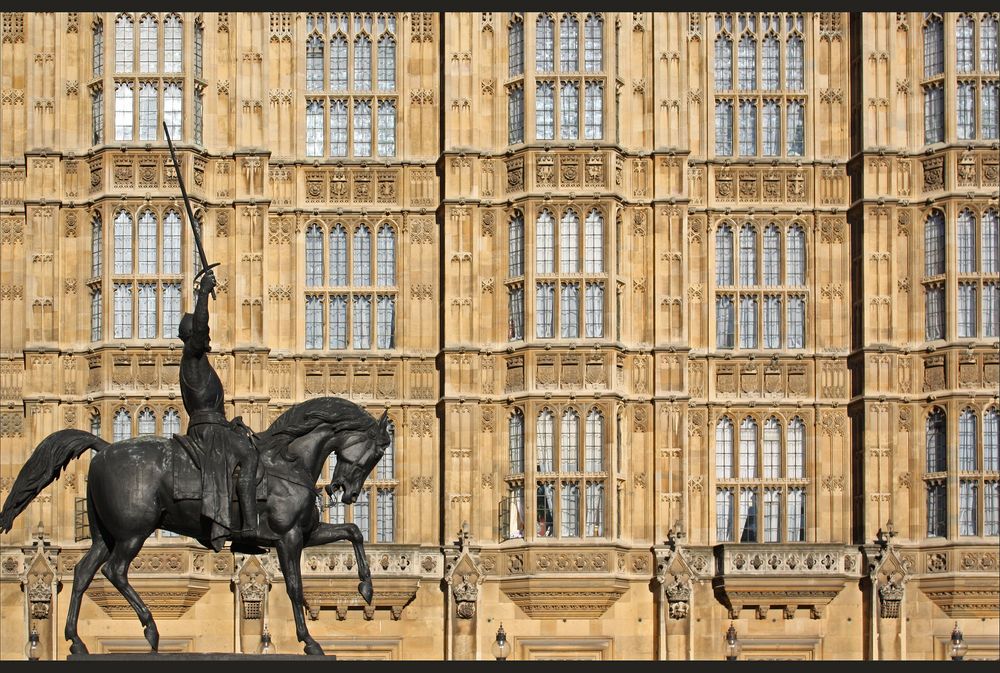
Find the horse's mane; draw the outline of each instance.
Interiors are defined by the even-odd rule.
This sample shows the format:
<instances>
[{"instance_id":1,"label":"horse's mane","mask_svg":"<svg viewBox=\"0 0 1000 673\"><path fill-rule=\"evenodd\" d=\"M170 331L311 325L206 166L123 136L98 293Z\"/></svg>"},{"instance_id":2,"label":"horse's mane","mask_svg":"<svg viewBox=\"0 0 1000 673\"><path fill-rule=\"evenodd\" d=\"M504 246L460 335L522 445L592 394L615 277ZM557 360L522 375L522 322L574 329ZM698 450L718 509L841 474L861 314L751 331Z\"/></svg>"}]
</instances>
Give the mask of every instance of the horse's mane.
<instances>
[{"instance_id":1,"label":"horse's mane","mask_svg":"<svg viewBox=\"0 0 1000 673\"><path fill-rule=\"evenodd\" d=\"M317 397L294 405L275 419L267 430L257 435L261 453L274 455L288 446L289 442L310 432L322 424L330 424L335 432L356 431L367 432L377 425L377 421L367 412L352 401L336 397ZM284 460L291 461L295 458L284 453L279 453Z\"/></svg>"}]
</instances>

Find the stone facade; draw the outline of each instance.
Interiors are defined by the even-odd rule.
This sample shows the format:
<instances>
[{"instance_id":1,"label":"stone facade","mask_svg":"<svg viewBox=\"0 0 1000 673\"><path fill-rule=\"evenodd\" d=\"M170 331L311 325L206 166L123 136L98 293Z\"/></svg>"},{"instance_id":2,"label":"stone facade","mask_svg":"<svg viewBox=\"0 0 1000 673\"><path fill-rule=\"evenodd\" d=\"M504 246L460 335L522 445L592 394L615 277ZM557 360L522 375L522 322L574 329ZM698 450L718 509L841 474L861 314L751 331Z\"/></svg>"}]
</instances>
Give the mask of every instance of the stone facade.
<instances>
[{"instance_id":1,"label":"stone facade","mask_svg":"<svg viewBox=\"0 0 1000 673\"><path fill-rule=\"evenodd\" d=\"M210 261L222 262L212 320L214 356L233 414L262 430L290 404L314 395L343 395L394 421L394 464L371 478L366 522L375 588L373 607L359 599L349 547L310 548L302 558L312 634L341 658L486 659L501 621L516 658L719 659L732 621L748 658L943 659L953 624L961 624L972 657L1000 657L996 520L996 429L998 341L985 301L998 293L997 177L996 86L996 15L897 13L716 14L266 13L2 13L0 123L0 498L35 445L54 429L73 427L114 436L184 428L177 378L180 342L168 333L180 310L190 310L196 259L160 123L167 120ZM253 651L265 624L281 652L300 652L275 556L216 554L161 531L132 563L131 578L158 618L162 651ZM0 659L20 659L31 622L49 659L67 656L62 630L72 569L88 545L83 509L88 459L83 456L35 500L0 546L0 603L4 637ZM95 652L144 651L141 628L121 597L99 577L83 605L79 632ZM972 219L972 260L962 252ZM943 460L928 459L940 436Z\"/></svg>"}]
</instances>

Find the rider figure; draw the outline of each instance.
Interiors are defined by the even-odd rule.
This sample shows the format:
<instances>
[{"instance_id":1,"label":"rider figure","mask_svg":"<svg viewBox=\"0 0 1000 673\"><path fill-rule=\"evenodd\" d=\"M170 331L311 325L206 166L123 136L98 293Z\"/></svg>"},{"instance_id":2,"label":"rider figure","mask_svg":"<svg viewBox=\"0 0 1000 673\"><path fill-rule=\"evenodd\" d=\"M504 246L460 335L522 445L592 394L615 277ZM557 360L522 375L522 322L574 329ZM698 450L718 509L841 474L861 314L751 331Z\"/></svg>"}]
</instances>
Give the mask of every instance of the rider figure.
<instances>
[{"instance_id":1,"label":"rider figure","mask_svg":"<svg viewBox=\"0 0 1000 673\"><path fill-rule=\"evenodd\" d=\"M221 381L207 357L210 347L208 298L217 282L212 269L207 269L204 274L197 292L195 311L184 315L179 324L179 336L185 344L180 365L180 383L183 402L189 416L188 435L202 448L203 499L202 514L212 520L210 539L214 549L219 550L227 536L253 539L257 533L257 519L255 481L258 464L258 452L253 444L251 432L238 417L231 424L224 415L224 393ZM238 466L239 470L236 489L242 515L242 528L235 531L230 519L231 479Z\"/></svg>"}]
</instances>

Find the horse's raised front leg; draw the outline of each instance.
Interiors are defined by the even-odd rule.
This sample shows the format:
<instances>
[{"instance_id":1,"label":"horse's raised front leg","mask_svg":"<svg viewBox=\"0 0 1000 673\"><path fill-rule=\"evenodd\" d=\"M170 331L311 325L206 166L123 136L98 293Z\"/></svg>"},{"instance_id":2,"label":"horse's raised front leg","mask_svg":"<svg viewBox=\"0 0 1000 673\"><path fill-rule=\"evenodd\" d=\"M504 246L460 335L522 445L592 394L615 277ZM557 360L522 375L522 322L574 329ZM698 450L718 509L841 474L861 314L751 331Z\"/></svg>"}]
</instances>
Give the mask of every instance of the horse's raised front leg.
<instances>
[{"instance_id":1,"label":"horse's raised front leg","mask_svg":"<svg viewBox=\"0 0 1000 673\"><path fill-rule=\"evenodd\" d=\"M313 530L305 542L305 546L315 546L347 539L351 541L354 548L360 581L358 591L370 606L373 598L373 589L370 572L367 562L367 558L363 544L363 536L358 526L352 523L336 524L320 523Z\"/></svg>"},{"instance_id":2,"label":"horse's raised front leg","mask_svg":"<svg viewBox=\"0 0 1000 673\"><path fill-rule=\"evenodd\" d=\"M157 652L159 639L158 630L150 610L128 581L127 573L130 565L148 536L149 532L116 541L110 553L110 559L104 564L102 571L105 576L125 598L137 614L144 627L144 634L151 647L152 652Z\"/></svg>"},{"instance_id":3,"label":"horse's raised front leg","mask_svg":"<svg viewBox=\"0 0 1000 673\"><path fill-rule=\"evenodd\" d=\"M92 546L84 556L77 563L74 570L74 578L72 591L65 628L65 638L71 642L70 649L71 654L88 654L88 649L79 637L77 627L82 597L84 593L92 581L100 565L106 561L109 556L110 552L102 535L96 530L96 526L91 526Z\"/></svg>"},{"instance_id":4,"label":"horse's raised front leg","mask_svg":"<svg viewBox=\"0 0 1000 673\"><path fill-rule=\"evenodd\" d=\"M304 613L304 596L300 565L301 554L303 547L303 542L301 530L297 528L291 528L276 544L280 564L286 586L286 590L292 605L293 614L296 626L297 639L305 644L305 653L311 655L324 655L321 647L310 635L307 628Z\"/></svg>"}]
</instances>

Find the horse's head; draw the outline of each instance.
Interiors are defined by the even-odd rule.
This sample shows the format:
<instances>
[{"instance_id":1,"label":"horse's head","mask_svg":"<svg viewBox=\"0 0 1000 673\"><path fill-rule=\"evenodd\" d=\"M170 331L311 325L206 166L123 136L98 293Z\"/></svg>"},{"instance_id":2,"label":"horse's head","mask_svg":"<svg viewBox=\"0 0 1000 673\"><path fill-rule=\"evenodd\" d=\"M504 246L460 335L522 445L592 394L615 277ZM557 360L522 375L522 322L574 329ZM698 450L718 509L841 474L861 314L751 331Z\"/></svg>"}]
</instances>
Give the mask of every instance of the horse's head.
<instances>
[{"instance_id":1,"label":"horse's head","mask_svg":"<svg viewBox=\"0 0 1000 673\"><path fill-rule=\"evenodd\" d=\"M379 420L373 423L369 429L342 432L337 434L330 440L337 460L332 479L326 487L327 493L332 496L337 490L343 490L341 501L346 504L354 503L367 477L384 454L391 441L388 431L388 417L386 411Z\"/></svg>"}]
</instances>

